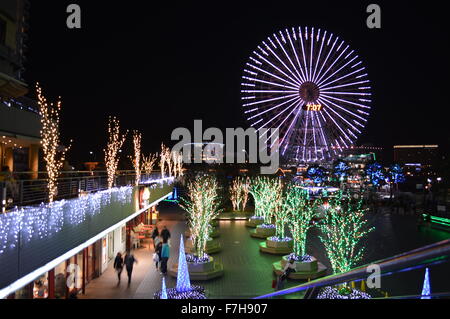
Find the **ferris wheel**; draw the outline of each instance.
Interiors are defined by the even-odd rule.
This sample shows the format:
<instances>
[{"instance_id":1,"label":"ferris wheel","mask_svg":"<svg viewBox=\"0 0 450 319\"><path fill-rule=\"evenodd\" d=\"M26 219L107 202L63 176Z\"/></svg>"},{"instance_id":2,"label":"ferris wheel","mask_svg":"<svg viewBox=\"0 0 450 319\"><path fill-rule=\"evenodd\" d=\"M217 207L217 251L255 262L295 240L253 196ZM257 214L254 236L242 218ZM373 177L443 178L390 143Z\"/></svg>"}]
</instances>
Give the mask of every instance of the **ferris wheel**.
<instances>
[{"instance_id":1,"label":"ferris wheel","mask_svg":"<svg viewBox=\"0 0 450 319\"><path fill-rule=\"evenodd\" d=\"M278 128L280 153L295 162L309 162L329 160L337 156L344 149L352 146L364 127L369 115L371 100L371 88L367 72L356 52L340 38L325 30L303 27L282 30L270 36L259 45L251 55L245 67L241 85L242 101L249 124L258 130L265 128Z\"/></svg>"}]
</instances>

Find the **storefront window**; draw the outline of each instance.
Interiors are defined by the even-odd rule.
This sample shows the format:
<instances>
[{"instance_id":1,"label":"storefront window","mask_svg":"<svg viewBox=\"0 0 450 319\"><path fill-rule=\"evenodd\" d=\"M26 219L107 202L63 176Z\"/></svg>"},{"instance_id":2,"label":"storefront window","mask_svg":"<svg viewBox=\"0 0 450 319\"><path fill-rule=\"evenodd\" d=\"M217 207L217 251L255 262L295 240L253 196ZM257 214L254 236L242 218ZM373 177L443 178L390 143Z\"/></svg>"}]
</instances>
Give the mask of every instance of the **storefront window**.
<instances>
[{"instance_id":1,"label":"storefront window","mask_svg":"<svg viewBox=\"0 0 450 319\"><path fill-rule=\"evenodd\" d=\"M45 274L41 276L34 281L33 294L33 299L44 299L48 297L48 273L45 273Z\"/></svg>"},{"instance_id":2,"label":"storefront window","mask_svg":"<svg viewBox=\"0 0 450 319\"><path fill-rule=\"evenodd\" d=\"M56 267L55 268L55 298L60 299L64 299L66 295L66 261L65 261L61 263Z\"/></svg>"}]
</instances>

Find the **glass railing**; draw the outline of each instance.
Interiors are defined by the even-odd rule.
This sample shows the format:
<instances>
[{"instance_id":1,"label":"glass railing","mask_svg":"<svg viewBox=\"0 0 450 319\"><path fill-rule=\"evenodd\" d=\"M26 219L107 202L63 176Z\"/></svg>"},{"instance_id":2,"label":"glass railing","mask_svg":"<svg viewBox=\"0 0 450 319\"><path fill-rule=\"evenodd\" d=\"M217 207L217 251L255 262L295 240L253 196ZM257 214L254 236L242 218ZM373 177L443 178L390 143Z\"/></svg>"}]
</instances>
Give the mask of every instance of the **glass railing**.
<instances>
[{"instance_id":1,"label":"glass railing","mask_svg":"<svg viewBox=\"0 0 450 319\"><path fill-rule=\"evenodd\" d=\"M355 268L348 272L332 275L304 283L293 287L257 297L257 299L269 298L284 299L374 299L386 298L395 299L437 299L450 297L450 276L448 275L450 254L450 239L436 243Z\"/></svg>"}]
</instances>

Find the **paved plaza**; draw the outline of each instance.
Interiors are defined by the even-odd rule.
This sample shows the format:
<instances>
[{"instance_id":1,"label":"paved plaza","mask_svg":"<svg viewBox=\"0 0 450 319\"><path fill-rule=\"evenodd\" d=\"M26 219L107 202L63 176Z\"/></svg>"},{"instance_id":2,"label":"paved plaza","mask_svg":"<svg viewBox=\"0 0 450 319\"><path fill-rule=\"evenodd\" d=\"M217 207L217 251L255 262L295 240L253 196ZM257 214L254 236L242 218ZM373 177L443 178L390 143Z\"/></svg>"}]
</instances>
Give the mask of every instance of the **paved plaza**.
<instances>
[{"instance_id":1,"label":"paved plaza","mask_svg":"<svg viewBox=\"0 0 450 319\"><path fill-rule=\"evenodd\" d=\"M204 282L191 282L205 287L209 298L250 298L269 293L275 291L271 287L274 276L272 272L272 263L278 260L282 257L260 253L258 244L262 240L249 237L249 229L244 226L245 221L220 221L220 237L216 239L221 243L222 251L212 255L216 261L223 263L225 272L223 277ZM368 214L369 220L376 230L369 235L366 246L366 253L364 263L378 260L435 242L449 238L450 234L442 231L431 229L419 229L416 224L414 216L395 215L386 211L375 214ZM122 272L122 283L118 287L116 274L111 265L100 278L95 279L87 285L86 294L79 298L111 298L115 299L126 298L151 299L154 293L161 288L161 275L156 269L152 261L153 247L150 240L145 240L142 248L133 251L138 262L134 268L132 282L128 289L126 271ZM186 229L186 224L183 212L175 203L162 203L159 208L161 220L158 226L167 225L172 235L169 265L178 262L178 253L180 236ZM384 289L396 294L412 293L421 287L422 281L421 269L403 274L399 274L383 279ZM309 237L308 248L308 253L315 256L328 267L331 267L324 254L322 245L318 239L316 230L312 230ZM446 277L445 265L438 265L433 268L432 278ZM443 289L449 284L447 279L433 282L435 290ZM167 275L166 280L167 287L173 287L177 284L175 279ZM288 280L286 287L298 285L303 282Z\"/></svg>"}]
</instances>

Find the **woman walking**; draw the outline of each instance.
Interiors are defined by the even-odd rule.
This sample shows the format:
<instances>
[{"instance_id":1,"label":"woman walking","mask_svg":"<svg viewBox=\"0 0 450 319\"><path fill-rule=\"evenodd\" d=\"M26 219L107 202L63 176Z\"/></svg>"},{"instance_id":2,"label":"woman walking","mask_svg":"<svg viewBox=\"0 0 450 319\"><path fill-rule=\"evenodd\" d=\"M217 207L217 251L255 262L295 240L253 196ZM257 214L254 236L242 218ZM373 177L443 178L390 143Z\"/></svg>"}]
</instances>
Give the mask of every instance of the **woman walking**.
<instances>
[{"instance_id":1,"label":"woman walking","mask_svg":"<svg viewBox=\"0 0 450 319\"><path fill-rule=\"evenodd\" d=\"M158 265L162 262L162 255L161 257L162 251L162 242L158 242L158 244L156 246L155 252L153 258L153 259L155 263L156 268L158 269Z\"/></svg>"},{"instance_id":2,"label":"woman walking","mask_svg":"<svg viewBox=\"0 0 450 319\"><path fill-rule=\"evenodd\" d=\"M161 259L162 259L161 264L161 273L164 275L168 274L167 273L167 265L170 254L170 248L168 243L166 239L164 239L163 242L162 246Z\"/></svg>"},{"instance_id":3,"label":"woman walking","mask_svg":"<svg viewBox=\"0 0 450 319\"><path fill-rule=\"evenodd\" d=\"M118 252L115 259L114 264L114 269L116 270L118 278L118 284L116 285L120 285L121 278L121 274L123 269L123 260L122 256L120 252Z\"/></svg>"}]
</instances>

